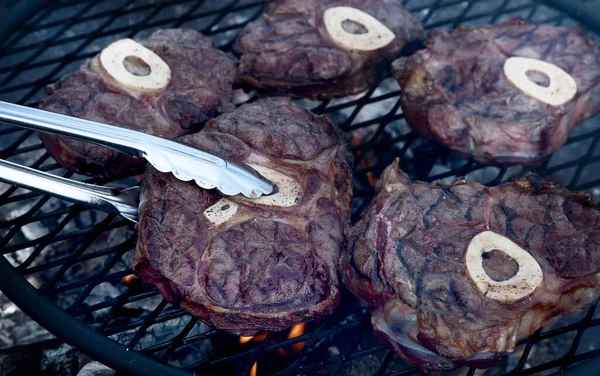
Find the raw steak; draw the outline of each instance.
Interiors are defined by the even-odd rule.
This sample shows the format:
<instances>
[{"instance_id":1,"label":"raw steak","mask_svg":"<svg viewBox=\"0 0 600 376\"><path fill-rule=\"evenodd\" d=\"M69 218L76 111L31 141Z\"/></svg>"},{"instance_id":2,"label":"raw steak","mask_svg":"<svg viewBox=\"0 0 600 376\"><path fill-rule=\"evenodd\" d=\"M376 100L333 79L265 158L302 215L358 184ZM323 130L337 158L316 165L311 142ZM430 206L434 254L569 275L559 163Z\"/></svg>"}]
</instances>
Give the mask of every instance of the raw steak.
<instances>
[{"instance_id":1,"label":"raw steak","mask_svg":"<svg viewBox=\"0 0 600 376\"><path fill-rule=\"evenodd\" d=\"M181 29L168 29L154 32L150 37L140 43L154 52L167 63L171 70L171 80L167 87L158 91L141 91L131 90L110 77L99 63L99 55L76 71L46 89L48 96L39 102L40 109L126 128L167 138L173 138L197 131L210 119L228 108L232 95L232 85L236 75L236 63L213 45L210 39L193 30ZM102 177L118 176L143 167L145 160L131 157L106 148L68 138L39 134L51 156L68 169L76 172Z\"/></svg>"},{"instance_id":2,"label":"raw steak","mask_svg":"<svg viewBox=\"0 0 600 376\"><path fill-rule=\"evenodd\" d=\"M261 18L245 27L239 35L234 50L240 54L240 73L243 80L256 87L263 93L275 93L314 98L326 98L358 93L374 85L380 79L389 72L389 63L400 54L405 46L409 51L415 43L424 40L424 29L417 17L402 7L398 0L276 0L268 3ZM378 49L367 51L361 51L341 46L332 39L324 24L324 12L329 8L340 6L353 7L372 16L391 31L395 36L390 43ZM343 28L351 34L364 34L367 30L362 24L346 23Z\"/></svg>"},{"instance_id":3,"label":"raw steak","mask_svg":"<svg viewBox=\"0 0 600 376\"><path fill-rule=\"evenodd\" d=\"M337 266L351 210L350 154L343 136L329 121L295 105L288 99L266 99L244 105L209 122L202 132L180 138L184 142L253 166L276 184L279 190L277 194L252 200L236 196L221 197L216 191L199 189L195 184L182 181L148 167L141 195L139 235L134 271L142 278L156 285L168 301L177 302L194 316L212 326L238 333L250 334L259 330L280 330L315 317L330 313L337 304L339 297Z\"/></svg>"},{"instance_id":4,"label":"raw steak","mask_svg":"<svg viewBox=\"0 0 600 376\"><path fill-rule=\"evenodd\" d=\"M393 72L402 87L402 107L408 123L421 134L465 155L472 155L475 160L484 163L511 164L533 164L541 162L563 145L574 127L600 110L600 55L597 44L578 28L534 24L521 19L513 19L503 23L472 29L461 26L449 33L431 32L425 49L408 58L401 58L393 63ZM575 97L564 105L554 106L542 102L524 93L508 81L503 71L504 62L511 57L522 57L538 59L556 65L572 76L578 86ZM544 86L549 76L531 75L532 81Z\"/></svg>"},{"instance_id":5,"label":"raw steak","mask_svg":"<svg viewBox=\"0 0 600 376\"><path fill-rule=\"evenodd\" d=\"M512 182L489 188L477 183L468 183L460 179L448 186L437 183L411 182L407 175L400 171L397 160L384 171L376 189L376 196L363 217L348 233L349 250L341 256L342 281L371 310L374 329L404 358L419 367L431 370L447 370L462 365L488 367L514 348L518 340L531 334L554 316L570 313L594 302L600 294L600 213L588 194L569 192L530 173Z\"/></svg>"}]
</instances>

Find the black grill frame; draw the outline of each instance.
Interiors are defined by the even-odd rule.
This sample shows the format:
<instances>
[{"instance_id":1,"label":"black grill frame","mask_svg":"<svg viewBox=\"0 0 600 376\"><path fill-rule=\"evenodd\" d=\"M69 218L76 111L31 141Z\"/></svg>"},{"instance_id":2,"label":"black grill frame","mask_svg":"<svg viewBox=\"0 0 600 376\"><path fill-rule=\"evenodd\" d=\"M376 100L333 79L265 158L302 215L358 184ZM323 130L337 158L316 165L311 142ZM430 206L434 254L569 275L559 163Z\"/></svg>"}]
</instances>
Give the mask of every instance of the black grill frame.
<instances>
[{"instance_id":1,"label":"black grill frame","mask_svg":"<svg viewBox=\"0 0 600 376\"><path fill-rule=\"evenodd\" d=\"M287 366L273 373L281 375L342 372L353 361L379 355L380 360L370 373L377 375L407 375L421 372L400 362L397 355L380 342L363 340L370 332L369 313L347 294L335 313L318 322L310 322L307 334L286 340L287 333L272 333L261 343L238 348L234 354L224 350L222 344L233 345L236 337L214 330L190 336L197 322L180 309L162 301L151 311L126 324L114 324L122 318L122 305L158 296L156 289L137 281L114 298L89 306L85 301L96 287L104 282L119 284L132 270L118 267L135 246L135 232L129 222L116 215L103 215L78 205L62 204L58 209L44 210L53 198L14 187L8 187L0 196L0 212L23 203L29 210L0 223L0 250L7 256L31 247L31 253L14 268L5 257L0 257L0 289L24 311L61 339L117 370L133 374L190 375L187 371L165 365L176 350L203 341L212 341L215 350L186 369L200 373L231 372L246 375L257 360L260 369L272 370L267 362L276 362L275 351L303 341L308 343L299 355L285 359ZM262 1L223 0L215 9L203 9L210 1L178 0L138 4L133 0L123 0L124 6L88 14L102 2L65 0L48 2L21 3L12 19L28 19L16 30L0 29L0 35L7 35L0 49L0 99L31 106L41 96L43 88L96 54L107 41L127 37L135 37L157 28L177 27L211 17L199 30L214 38L221 49L230 50L237 30L261 14ZM353 98L321 102L299 101L317 113L329 115L348 133L376 127L355 148L355 221L368 203L373 191L365 182L368 174L378 175L393 157L400 157L402 166L413 178L428 181L466 175L489 185L495 185L527 171L535 171L572 189L591 192L600 202L600 173L588 175L600 161L600 117L591 120L576 129L563 149L542 166L505 168L489 167L458 156L442 147L423 140L407 128L399 108L399 90L388 78L381 85ZM521 342L522 354L514 368L505 374L545 374L591 358L597 364L600 347L580 354L578 348L586 329L600 327L600 316L593 306L573 317L573 322L537 332ZM453 28L464 21L487 23L497 22L510 13L519 13L526 18L534 18L545 2L530 0L501 0L483 13L471 15L477 0L404 0L406 6L419 15L428 28ZM50 159L34 132L2 124L0 128L0 158L26 161L31 167L98 184L108 182L72 175ZM584 11L600 5L600 1L547 0L561 11L539 22L575 24L578 18L588 30L600 33L600 12ZM562 335L574 337L563 356L531 367L525 365L535 345ZM189 318L185 326L173 331L171 340L140 349L135 346L151 327L181 317ZM321 359L314 352L325 351L320 344L348 334L357 333L352 344L339 353ZM79 279L65 283L62 279L74 265L82 265L101 258L100 268ZM53 222L49 232L33 240L19 239L25 227L40 221ZM46 259L39 265L35 261L56 244L71 241L77 246L66 254ZM127 233L121 242L98 250L90 250L107 233ZM370 117L361 111L384 100L392 103L388 112ZM23 278L52 271L52 275L37 290ZM61 296L82 288L80 295L70 307L59 308ZM70 224L85 216L99 217L92 225L68 231ZM183 4L190 5L182 15L156 19L172 7ZM136 333L121 345L108 337L136 327ZM77 24L98 25L92 32L67 35ZM113 25L115 20L126 19L133 14L144 14L134 25ZM22 42L41 30L50 30L53 36ZM237 22L229 18L232 12L247 12L249 17ZM61 18L62 11L78 7L72 18ZM57 56L39 61L54 47L60 48ZM100 319L89 317L105 307L107 311ZM593 369L589 361L582 364L583 373ZM449 19L439 18L440 11L451 13ZM473 375L476 369L469 369L466 374ZM90 48L98 40L98 46Z\"/></svg>"}]
</instances>

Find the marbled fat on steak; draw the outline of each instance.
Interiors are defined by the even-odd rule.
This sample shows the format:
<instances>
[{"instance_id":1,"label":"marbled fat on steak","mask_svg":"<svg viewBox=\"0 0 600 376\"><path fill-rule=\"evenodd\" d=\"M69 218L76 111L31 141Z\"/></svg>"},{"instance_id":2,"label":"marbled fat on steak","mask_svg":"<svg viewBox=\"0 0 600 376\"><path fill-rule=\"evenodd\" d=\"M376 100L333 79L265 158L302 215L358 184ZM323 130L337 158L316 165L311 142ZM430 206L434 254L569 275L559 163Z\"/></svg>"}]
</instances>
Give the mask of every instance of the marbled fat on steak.
<instances>
[{"instance_id":1,"label":"marbled fat on steak","mask_svg":"<svg viewBox=\"0 0 600 376\"><path fill-rule=\"evenodd\" d=\"M314 317L330 313L337 304L340 295L337 271L338 261L351 211L351 156L342 133L327 120L295 105L288 99L263 99L243 106L210 121L202 132L182 137L181 141L253 166L278 186L278 194L250 200L239 196L221 196L216 190L204 190L189 182L184 182L148 167L141 194L139 236L134 270L143 279L156 285L167 300L179 304L194 316L214 327L237 333L251 334L259 330L281 330Z\"/></svg>"},{"instance_id":2,"label":"marbled fat on steak","mask_svg":"<svg viewBox=\"0 0 600 376\"><path fill-rule=\"evenodd\" d=\"M427 48L408 58L401 58L393 63L392 69L402 88L402 106L407 121L418 132L482 163L513 164L533 164L541 162L563 145L574 127L600 110L600 55L597 44L578 28L534 24L520 19L513 19L503 23L471 29L462 26L448 33L442 33L432 30L427 41ZM507 79L503 70L504 62L511 57L522 57L538 59L555 65L571 75L577 85L576 96L564 105L554 106L544 103L520 90ZM533 81L543 86L548 84L549 77L539 74L530 76Z\"/></svg>"},{"instance_id":3,"label":"marbled fat on steak","mask_svg":"<svg viewBox=\"0 0 600 376\"><path fill-rule=\"evenodd\" d=\"M404 47L408 45L407 49L424 39L423 26L415 15L403 8L398 0L276 0L268 2L261 18L245 27L239 34L234 50L240 55L240 69L241 79L256 87L263 93L275 93L320 99L358 93L372 86L388 72L390 61L398 57ZM373 50L360 50L356 48L373 48L375 42L369 41L369 46L361 47L342 45L331 37L324 23L324 15L327 9L344 6L354 8L376 19L366 27L361 22L365 16L359 15L356 23L346 20L344 15L331 14L331 21L341 23L349 35L341 35L342 40L352 36L378 32L378 28L391 31L393 38L389 43Z\"/></svg>"},{"instance_id":4,"label":"marbled fat on steak","mask_svg":"<svg viewBox=\"0 0 600 376\"><path fill-rule=\"evenodd\" d=\"M117 126L167 138L173 138L198 131L207 121L227 109L232 96L232 87L236 74L236 63L213 45L210 39L195 31L184 29L169 29L156 31L140 44L154 52L169 66L171 73L169 85L160 90L133 90L111 77L99 61L99 55L79 69L46 89L48 96L39 102L40 109ZM51 156L68 169L80 173L103 177L118 176L143 167L145 160L131 157L107 148L63 137L39 134ZM143 77L147 72L142 71L137 74Z\"/></svg>"},{"instance_id":5,"label":"marbled fat on steak","mask_svg":"<svg viewBox=\"0 0 600 376\"><path fill-rule=\"evenodd\" d=\"M552 317L573 312L596 301L600 292L600 213L588 194L569 192L530 173L512 182L489 188L479 184L458 180L447 186L436 183L413 182L399 169L397 161L385 170L376 188L376 196L363 217L348 233L349 250L341 256L342 281L371 310L374 329L404 358L419 367L431 370L447 370L462 365L489 367L514 348L518 340L532 334Z\"/></svg>"}]
</instances>

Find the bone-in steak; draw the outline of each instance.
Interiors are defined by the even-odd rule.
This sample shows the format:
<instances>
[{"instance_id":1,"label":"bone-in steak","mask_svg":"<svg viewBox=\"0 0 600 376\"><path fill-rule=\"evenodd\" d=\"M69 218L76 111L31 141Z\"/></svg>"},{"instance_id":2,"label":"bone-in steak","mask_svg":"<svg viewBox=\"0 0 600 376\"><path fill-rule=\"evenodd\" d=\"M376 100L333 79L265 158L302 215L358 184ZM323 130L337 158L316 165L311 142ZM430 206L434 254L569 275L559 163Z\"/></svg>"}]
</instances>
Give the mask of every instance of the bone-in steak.
<instances>
[{"instance_id":1,"label":"bone-in steak","mask_svg":"<svg viewBox=\"0 0 600 376\"><path fill-rule=\"evenodd\" d=\"M423 26L415 15L403 8L397 0L275 0L268 3L261 18L251 23L241 31L234 48L240 55L240 70L241 78L265 93L276 93L315 98L325 98L360 92L375 84L389 69L389 63L398 56L404 47L423 40L424 36ZM329 30L325 21L330 22Z\"/></svg>"},{"instance_id":2,"label":"bone-in steak","mask_svg":"<svg viewBox=\"0 0 600 376\"><path fill-rule=\"evenodd\" d=\"M407 120L416 131L480 162L506 164L514 163L527 164L539 163L564 144L575 125L600 111L600 55L597 44L578 28L534 24L520 19L513 19L503 23L471 29L462 26L448 33L431 32L425 49L408 58L401 58L393 63L393 72L402 87L402 107ZM572 77L577 87L574 97L563 105L551 105L528 94L517 86L504 74L504 63L511 57L533 58L555 65ZM559 77L555 74L546 75L530 69L529 78L521 77L517 81L534 87L530 90L543 91ZM545 96L550 98L555 94L550 86ZM515 66L525 69L521 60ZM562 83L564 90L569 85Z\"/></svg>"},{"instance_id":3,"label":"bone-in steak","mask_svg":"<svg viewBox=\"0 0 600 376\"><path fill-rule=\"evenodd\" d=\"M447 186L435 183L413 182L399 169L397 160L385 170L376 188L376 196L363 217L348 233L349 250L341 256L342 281L371 310L374 329L408 361L422 368L433 370L446 370L461 365L489 367L504 354L513 350L518 340L530 335L552 317L572 312L594 302L600 293L600 213L588 194L569 192L530 173L512 182L489 188L479 184L458 180Z\"/></svg>"},{"instance_id":4,"label":"bone-in steak","mask_svg":"<svg viewBox=\"0 0 600 376\"><path fill-rule=\"evenodd\" d=\"M157 54L170 68L170 80L167 86L158 90L131 87L113 78L101 63L99 55L84 65L76 72L65 77L45 90L50 95L39 102L39 109L113 125L167 138L172 138L198 131L207 121L228 108L232 95L232 85L236 75L236 63L224 53L216 48L208 38L193 30L181 29L158 30L140 44ZM143 167L144 159L130 157L107 148L67 138L41 134L41 138L52 157L71 171L103 177L117 176ZM149 76L148 61L122 60L115 63L127 65L131 71L131 81ZM116 53L121 52L137 56L134 51L120 51L116 47Z\"/></svg>"},{"instance_id":5,"label":"bone-in steak","mask_svg":"<svg viewBox=\"0 0 600 376\"><path fill-rule=\"evenodd\" d=\"M342 133L327 120L295 105L288 99L262 99L210 120L202 132L182 137L181 141L251 165L278 186L278 193L256 199L220 195L214 190L202 190L192 183L180 181L170 174L162 174L150 166L147 170L141 194L139 235L134 271L144 279L156 285L168 301L177 302L194 316L215 327L238 333L250 333L260 330L279 330L331 312L339 300L337 267L351 210L351 183L350 176L351 156Z\"/></svg>"}]
</instances>

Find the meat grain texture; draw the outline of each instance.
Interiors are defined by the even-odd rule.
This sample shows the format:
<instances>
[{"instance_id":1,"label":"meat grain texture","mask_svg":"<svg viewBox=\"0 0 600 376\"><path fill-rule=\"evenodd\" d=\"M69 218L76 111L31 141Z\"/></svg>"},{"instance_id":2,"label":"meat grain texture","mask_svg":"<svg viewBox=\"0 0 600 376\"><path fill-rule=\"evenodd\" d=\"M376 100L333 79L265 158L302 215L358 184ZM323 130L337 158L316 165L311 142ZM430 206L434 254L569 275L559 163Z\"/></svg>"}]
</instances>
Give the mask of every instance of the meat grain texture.
<instances>
[{"instance_id":1,"label":"meat grain texture","mask_svg":"<svg viewBox=\"0 0 600 376\"><path fill-rule=\"evenodd\" d=\"M425 39L423 26L415 15L403 8L397 0L277 0L268 2L260 19L247 25L240 33L233 49L240 55L240 78L258 89L260 93L281 94L321 99L358 93L372 86L388 73L390 61L398 57L405 46L409 51L414 44ZM385 47L372 51L358 51L341 48L332 41L323 23L323 14L326 9L340 6L353 7L373 16L395 34L394 40ZM365 32L357 25L356 33Z\"/></svg>"},{"instance_id":2,"label":"meat grain texture","mask_svg":"<svg viewBox=\"0 0 600 376\"><path fill-rule=\"evenodd\" d=\"M241 334L251 334L261 330L280 330L331 312L337 304L340 296L337 267L351 211L351 156L342 133L327 120L295 105L288 99L263 99L240 107L209 122L203 132L183 137L181 141L238 161L257 165L280 172L298 183L300 195L292 207L274 207L236 196L226 196L238 206L237 212L223 224L216 226L205 216L204 212L222 198L215 190L204 190L189 182L184 182L149 167L146 173L141 196L139 234L134 270L143 279L156 285L167 300L179 304L194 316L214 327ZM232 210L228 204L212 210Z\"/></svg>"},{"instance_id":3,"label":"meat grain texture","mask_svg":"<svg viewBox=\"0 0 600 376\"><path fill-rule=\"evenodd\" d=\"M171 139L190 133L196 132L210 119L229 108L233 91L232 87L236 74L236 62L215 47L210 39L195 31L187 29L167 29L156 31L140 43L161 57L171 68L171 81L167 87L159 91L144 92L127 89L107 74L102 67L97 56L78 70L46 88L47 96L38 103L39 109L125 128ZM145 160L141 158L131 157L107 148L69 138L40 134L41 139L52 157L71 171L101 177L114 177L138 170L144 166Z\"/></svg>"},{"instance_id":4,"label":"meat grain texture","mask_svg":"<svg viewBox=\"0 0 600 376\"><path fill-rule=\"evenodd\" d=\"M410 57L396 60L392 65L394 75L402 87L402 106L407 121L416 131L464 155L470 155L479 162L498 164L536 164L544 160L563 145L574 127L600 110L600 54L597 44L579 28L534 24L521 19L513 19L503 23L472 29L461 26L451 32L443 33L432 30L427 41L427 48ZM562 106L553 107L525 94L507 80L503 71L504 62L510 57L524 57L538 59L558 66L573 77L578 87L574 98ZM544 78L534 78L542 87L545 83Z\"/></svg>"},{"instance_id":5,"label":"meat grain texture","mask_svg":"<svg viewBox=\"0 0 600 376\"><path fill-rule=\"evenodd\" d=\"M513 350L518 340L531 334L554 316L570 313L594 302L600 294L600 213L588 194L570 192L548 182L531 173L512 182L489 188L477 183L467 183L461 179L448 186L436 183L413 182L399 169L397 161L385 170L376 188L376 196L363 217L348 233L349 250L341 258L342 281L372 312L372 326L401 356L418 367L431 370L447 370L463 365L488 367L499 361L504 354ZM485 231L492 231L509 239L531 255L541 267L544 281L529 295L513 302L502 302L488 297L479 290L468 274L465 257L468 245L474 236ZM493 256L487 266L486 273L495 280L502 280L516 273L514 260Z\"/></svg>"}]
</instances>

